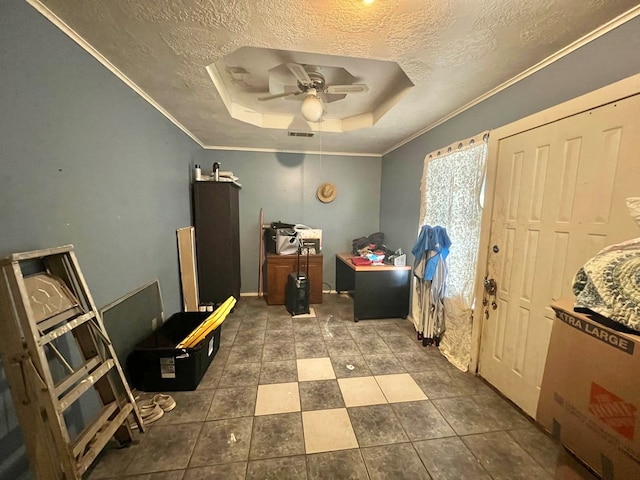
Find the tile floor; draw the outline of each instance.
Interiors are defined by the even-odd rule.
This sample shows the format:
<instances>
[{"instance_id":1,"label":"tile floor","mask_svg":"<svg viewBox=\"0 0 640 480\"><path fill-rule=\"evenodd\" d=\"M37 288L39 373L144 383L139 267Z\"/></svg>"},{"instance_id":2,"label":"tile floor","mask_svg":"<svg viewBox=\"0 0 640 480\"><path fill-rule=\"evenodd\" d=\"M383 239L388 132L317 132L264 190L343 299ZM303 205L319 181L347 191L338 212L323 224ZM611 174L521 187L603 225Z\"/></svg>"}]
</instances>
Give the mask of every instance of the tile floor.
<instances>
[{"instance_id":1,"label":"tile floor","mask_svg":"<svg viewBox=\"0 0 640 480\"><path fill-rule=\"evenodd\" d=\"M455 369L433 347L423 348L417 341L410 321L398 319L352 321L352 301L347 295L325 295L323 304L313 305L317 318L290 317L283 306L269 306L256 298L243 298L223 325L221 347L196 391L172 393L178 406L137 437L129 448L106 450L87 475L87 479L171 480L238 479L586 479L595 478L555 442L478 378Z\"/></svg>"}]
</instances>

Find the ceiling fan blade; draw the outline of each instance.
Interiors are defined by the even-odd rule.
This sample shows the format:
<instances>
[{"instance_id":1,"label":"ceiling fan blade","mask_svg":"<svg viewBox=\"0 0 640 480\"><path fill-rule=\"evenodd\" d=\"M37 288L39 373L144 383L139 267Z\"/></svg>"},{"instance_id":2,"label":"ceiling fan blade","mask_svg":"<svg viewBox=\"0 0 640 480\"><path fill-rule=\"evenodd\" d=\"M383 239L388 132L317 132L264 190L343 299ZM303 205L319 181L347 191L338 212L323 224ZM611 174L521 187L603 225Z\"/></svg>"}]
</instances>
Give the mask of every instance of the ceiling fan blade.
<instances>
[{"instance_id":1,"label":"ceiling fan blade","mask_svg":"<svg viewBox=\"0 0 640 480\"><path fill-rule=\"evenodd\" d=\"M287 66L291 72L295 77L300 84L306 86L312 84L312 81L307 72L302 65L295 63L288 63Z\"/></svg>"},{"instance_id":2,"label":"ceiling fan blade","mask_svg":"<svg viewBox=\"0 0 640 480\"><path fill-rule=\"evenodd\" d=\"M264 97L260 97L256 100L261 101L266 101L274 99L281 98L294 95L299 95L304 92L300 91L297 91L299 92L286 92L278 94L271 95Z\"/></svg>"},{"instance_id":3,"label":"ceiling fan blade","mask_svg":"<svg viewBox=\"0 0 640 480\"><path fill-rule=\"evenodd\" d=\"M354 84L350 85L332 85L328 87L323 91L328 94L348 94L367 93L369 89L367 85L363 84Z\"/></svg>"}]
</instances>

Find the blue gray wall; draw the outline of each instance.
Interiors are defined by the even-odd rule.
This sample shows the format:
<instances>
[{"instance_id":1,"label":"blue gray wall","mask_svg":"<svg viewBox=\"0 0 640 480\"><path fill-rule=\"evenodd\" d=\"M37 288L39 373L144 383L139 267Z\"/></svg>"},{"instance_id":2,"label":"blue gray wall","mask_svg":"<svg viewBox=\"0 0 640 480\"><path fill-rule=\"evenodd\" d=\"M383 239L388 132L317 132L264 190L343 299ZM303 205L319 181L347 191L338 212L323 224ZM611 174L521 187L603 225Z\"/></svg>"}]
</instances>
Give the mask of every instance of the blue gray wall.
<instances>
[{"instance_id":1,"label":"blue gray wall","mask_svg":"<svg viewBox=\"0 0 640 480\"><path fill-rule=\"evenodd\" d=\"M240 224L242 292L258 292L259 212L262 207L266 224L279 220L290 223L299 223L323 230L324 282L329 283L325 287L335 289L335 253L350 251L352 239L378 232L379 220L381 159L377 157L366 157L232 151L202 150L199 159L204 173L210 173L213 162L221 162L221 170L232 170L244 187L240 190ZM316 198L316 189L324 182L334 183L337 189L337 196L333 202L323 203Z\"/></svg>"},{"instance_id":2,"label":"blue gray wall","mask_svg":"<svg viewBox=\"0 0 640 480\"><path fill-rule=\"evenodd\" d=\"M420 186L424 157L432 151L459 140L467 138L488 129L493 129L563 102L640 72L640 17L632 20L552 64L397 149L383 157L382 170L380 230L387 233L390 243L398 245L409 251L415 241L418 227L420 203Z\"/></svg>"},{"instance_id":3,"label":"blue gray wall","mask_svg":"<svg viewBox=\"0 0 640 480\"><path fill-rule=\"evenodd\" d=\"M166 312L175 312L181 308L175 234L177 228L190 225L189 189L190 175L189 165L198 146L24 1L0 0L0 233L0 258L11 253L72 243L76 248L78 259L96 303L102 306L156 277L160 280ZM0 365L0 479L15 480L26 474L27 464L4 373Z\"/></svg>"},{"instance_id":4,"label":"blue gray wall","mask_svg":"<svg viewBox=\"0 0 640 480\"><path fill-rule=\"evenodd\" d=\"M0 0L0 257L15 252L71 243L75 244L80 263L98 307L102 306L156 277L160 279L166 312L180 310L175 229L190 224L189 185L193 163L201 163L206 170L217 160L224 170L234 170L244 187L240 193L243 292L257 291L259 208L264 208L266 221L280 220L303 223L323 229L325 240L325 281L334 282L333 253L349 249L353 238L380 230L387 234L387 245L410 250L416 235L419 207L419 181L424 156L430 151L483 130L499 126L640 71L640 20L635 20L587 46L380 159L361 157L218 151L204 151L23 1ZM0 479L28 479L26 460L6 381L0 364ZM339 193L334 203L322 204L315 198L316 186L326 181L335 183Z\"/></svg>"}]
</instances>

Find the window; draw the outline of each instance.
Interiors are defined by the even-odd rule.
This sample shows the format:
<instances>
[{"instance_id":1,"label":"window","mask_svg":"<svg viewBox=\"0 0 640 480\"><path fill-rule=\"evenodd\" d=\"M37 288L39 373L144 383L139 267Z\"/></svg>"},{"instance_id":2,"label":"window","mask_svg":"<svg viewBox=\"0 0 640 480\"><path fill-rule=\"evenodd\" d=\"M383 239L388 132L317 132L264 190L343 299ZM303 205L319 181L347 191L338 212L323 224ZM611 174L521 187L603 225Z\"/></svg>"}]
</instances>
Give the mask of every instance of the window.
<instances>
[{"instance_id":1,"label":"window","mask_svg":"<svg viewBox=\"0 0 640 480\"><path fill-rule=\"evenodd\" d=\"M426 157L422 187L421 225L441 226L445 227L452 243L447 261L448 267L446 296L451 297L461 295L469 306L472 302L477 262L477 254L480 236L482 206L484 193L484 179L488 133L459 143L457 149L450 147L446 153L440 156L440 152Z\"/></svg>"}]
</instances>

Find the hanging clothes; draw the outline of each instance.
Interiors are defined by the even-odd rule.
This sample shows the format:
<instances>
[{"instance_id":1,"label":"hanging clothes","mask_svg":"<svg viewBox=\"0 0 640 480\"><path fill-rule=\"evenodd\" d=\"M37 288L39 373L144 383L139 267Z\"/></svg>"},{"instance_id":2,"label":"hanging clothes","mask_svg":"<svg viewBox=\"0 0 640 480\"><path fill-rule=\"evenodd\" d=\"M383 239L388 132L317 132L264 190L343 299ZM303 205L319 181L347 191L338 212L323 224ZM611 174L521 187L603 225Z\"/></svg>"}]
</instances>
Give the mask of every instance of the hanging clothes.
<instances>
[{"instance_id":1,"label":"hanging clothes","mask_svg":"<svg viewBox=\"0 0 640 480\"><path fill-rule=\"evenodd\" d=\"M420 230L417 240L412 250L415 259L413 272L416 277L416 292L418 303L418 312L413 312L416 317L416 328L418 332L418 338L422 337L423 346L434 344L438 346L445 330L444 313L444 299L446 287L446 280L447 272L446 259L449 253L451 242L444 227L423 225Z\"/></svg>"}]
</instances>

